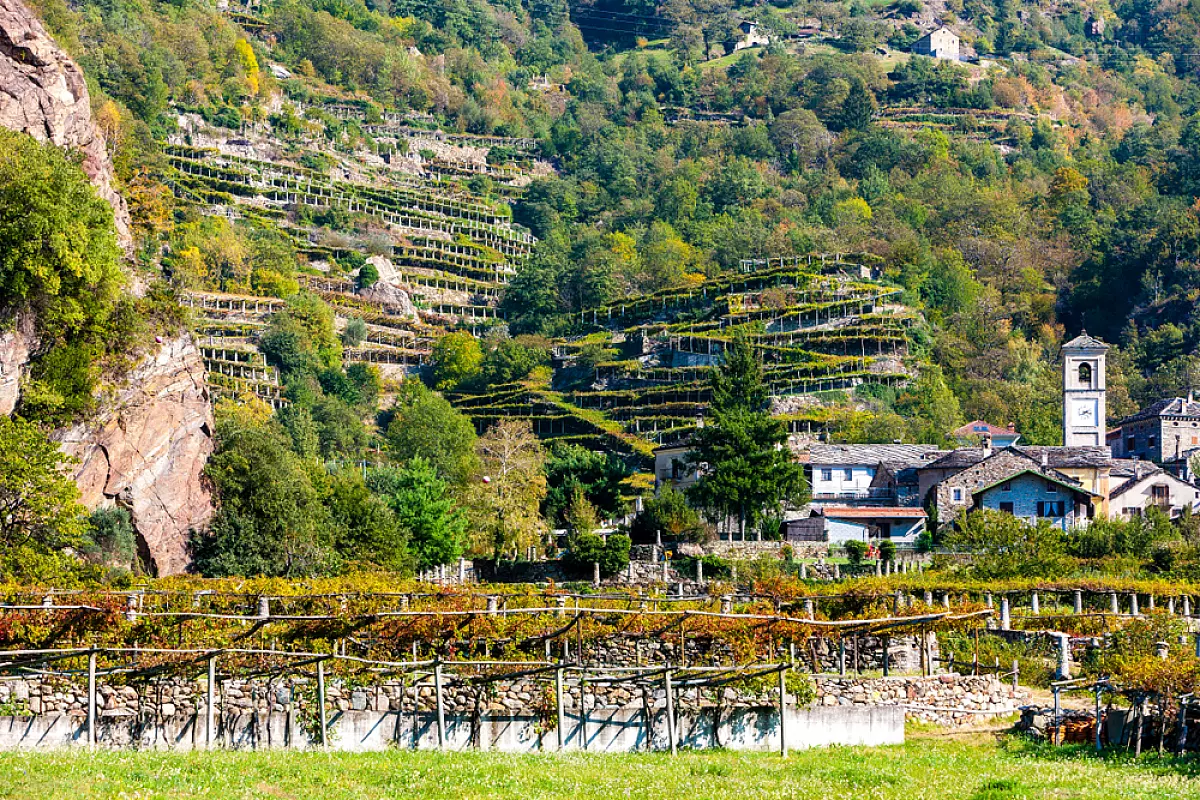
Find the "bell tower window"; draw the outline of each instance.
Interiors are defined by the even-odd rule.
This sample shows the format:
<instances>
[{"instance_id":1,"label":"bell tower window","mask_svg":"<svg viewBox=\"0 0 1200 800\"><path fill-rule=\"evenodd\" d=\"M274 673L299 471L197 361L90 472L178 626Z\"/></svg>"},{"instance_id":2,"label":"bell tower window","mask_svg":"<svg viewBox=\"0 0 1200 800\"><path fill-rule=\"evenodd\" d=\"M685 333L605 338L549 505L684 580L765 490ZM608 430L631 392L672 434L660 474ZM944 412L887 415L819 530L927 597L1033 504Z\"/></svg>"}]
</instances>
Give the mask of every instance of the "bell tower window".
<instances>
[{"instance_id":1,"label":"bell tower window","mask_svg":"<svg viewBox=\"0 0 1200 800\"><path fill-rule=\"evenodd\" d=\"M1081 363L1078 369L1078 379L1080 387L1088 389L1092 388L1093 384L1093 377L1092 368L1089 363Z\"/></svg>"}]
</instances>

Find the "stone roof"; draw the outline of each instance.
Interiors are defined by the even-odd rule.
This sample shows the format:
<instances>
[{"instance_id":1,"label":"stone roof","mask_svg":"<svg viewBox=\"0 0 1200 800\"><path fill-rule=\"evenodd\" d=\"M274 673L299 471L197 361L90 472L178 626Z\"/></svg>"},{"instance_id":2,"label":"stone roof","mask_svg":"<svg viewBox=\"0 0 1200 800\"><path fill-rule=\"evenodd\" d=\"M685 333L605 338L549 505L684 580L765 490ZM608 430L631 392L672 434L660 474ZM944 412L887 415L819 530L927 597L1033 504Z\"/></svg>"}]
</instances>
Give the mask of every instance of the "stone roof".
<instances>
[{"instance_id":1,"label":"stone roof","mask_svg":"<svg viewBox=\"0 0 1200 800\"><path fill-rule=\"evenodd\" d=\"M1196 488L1195 487L1172 474L1163 470L1155 468L1151 469L1143 470L1139 476L1133 476L1110 491L1109 499L1117 497L1131 490L1147 479L1176 481L1192 488Z\"/></svg>"},{"instance_id":2,"label":"stone roof","mask_svg":"<svg viewBox=\"0 0 1200 800\"><path fill-rule=\"evenodd\" d=\"M875 466L881 463L896 467L902 467L920 465L937 458L945 452L931 445L879 444L848 444L838 445L814 444L809 449L810 463L815 466L843 466L860 465Z\"/></svg>"},{"instance_id":3,"label":"stone roof","mask_svg":"<svg viewBox=\"0 0 1200 800\"><path fill-rule=\"evenodd\" d=\"M1061 349L1101 349L1105 350L1109 349L1109 345L1098 339L1091 336L1084 330L1081 334L1063 345Z\"/></svg>"},{"instance_id":4,"label":"stone roof","mask_svg":"<svg viewBox=\"0 0 1200 800\"><path fill-rule=\"evenodd\" d=\"M1053 469L1099 467L1110 466L1112 461L1110 448L1102 446L1075 447L1031 446L1017 446L1007 448L993 448L989 450L979 447L959 448L923 466L929 469L964 469L975 465L1001 452L1011 451L1030 459L1041 467L1043 455L1046 460L1046 467Z\"/></svg>"},{"instance_id":5,"label":"stone roof","mask_svg":"<svg viewBox=\"0 0 1200 800\"><path fill-rule=\"evenodd\" d=\"M1188 398L1176 398L1163 398L1142 410L1121 420L1117 423L1118 427L1135 422L1162 417L1186 417L1200 419L1200 403Z\"/></svg>"}]
</instances>

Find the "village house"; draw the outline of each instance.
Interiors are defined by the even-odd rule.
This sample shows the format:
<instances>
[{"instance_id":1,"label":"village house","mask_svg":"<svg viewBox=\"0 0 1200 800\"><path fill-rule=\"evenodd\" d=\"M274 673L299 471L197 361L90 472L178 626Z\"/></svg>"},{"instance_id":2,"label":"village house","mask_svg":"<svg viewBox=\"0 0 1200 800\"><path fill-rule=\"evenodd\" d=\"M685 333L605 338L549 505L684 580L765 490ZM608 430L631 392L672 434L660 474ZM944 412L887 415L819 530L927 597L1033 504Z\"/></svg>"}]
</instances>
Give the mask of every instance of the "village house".
<instances>
[{"instance_id":1,"label":"village house","mask_svg":"<svg viewBox=\"0 0 1200 800\"><path fill-rule=\"evenodd\" d=\"M942 26L917 40L912 47L913 54L957 61L960 60L960 38L946 26Z\"/></svg>"},{"instance_id":2,"label":"village house","mask_svg":"<svg viewBox=\"0 0 1200 800\"><path fill-rule=\"evenodd\" d=\"M687 457L691 449L687 441L675 444L660 446L653 451L655 464L654 469L656 494L664 485L670 485L681 492L699 481L700 473L699 467L688 467Z\"/></svg>"},{"instance_id":3,"label":"village house","mask_svg":"<svg viewBox=\"0 0 1200 800\"><path fill-rule=\"evenodd\" d=\"M1187 397L1165 398L1138 412L1119 421L1106 437L1115 458L1135 458L1156 463L1177 465L1185 461L1195 451L1200 450L1200 406L1190 391Z\"/></svg>"},{"instance_id":4,"label":"village house","mask_svg":"<svg viewBox=\"0 0 1200 800\"><path fill-rule=\"evenodd\" d=\"M1010 424L1005 428L992 425L982 420L974 420L953 431L952 435L958 443L965 446L972 445L980 445L985 437L990 437L993 446L1003 448L1015 445L1021 439L1020 434L1016 432L1015 425Z\"/></svg>"},{"instance_id":5,"label":"village house","mask_svg":"<svg viewBox=\"0 0 1200 800\"><path fill-rule=\"evenodd\" d=\"M813 506L818 507L828 504L842 505L913 506L920 504L916 468L944 454L936 446L896 444L849 444L841 445L813 444L808 449L808 469Z\"/></svg>"},{"instance_id":6,"label":"village house","mask_svg":"<svg viewBox=\"0 0 1200 800\"><path fill-rule=\"evenodd\" d=\"M938 525L950 525L966 512L979 508L1005 512L1030 520L1042 518L1062 527L1077 527L1096 515L1104 507L1111 460L1105 448L1008 448L997 450L987 447L956 450L920 469L920 485L926 488L929 505L936 510ZM1071 471L1086 478L1086 482L1054 467L1052 463L1062 465ZM1099 492L1087 485L1100 487Z\"/></svg>"},{"instance_id":7,"label":"village house","mask_svg":"<svg viewBox=\"0 0 1200 800\"><path fill-rule=\"evenodd\" d=\"M740 38L734 43L734 52L755 47L764 47L770 43L770 39L769 35L759 29L756 21L742 21L739 26L741 34Z\"/></svg>"},{"instance_id":8,"label":"village house","mask_svg":"<svg viewBox=\"0 0 1200 800\"><path fill-rule=\"evenodd\" d=\"M877 540L890 540L901 546L915 546L918 536L926 529L927 514L921 507L874 507L860 506L854 507L828 505L814 511L814 518L820 517L825 520L824 530L826 542L837 544L852 540L864 541Z\"/></svg>"},{"instance_id":9,"label":"village house","mask_svg":"<svg viewBox=\"0 0 1200 800\"><path fill-rule=\"evenodd\" d=\"M1110 515L1127 518L1143 516L1150 508L1158 508L1173 519L1182 515L1185 509L1197 510L1200 506L1200 488L1152 464L1135 459L1129 460L1122 459L1113 461L1112 476L1113 487L1109 499Z\"/></svg>"}]
</instances>

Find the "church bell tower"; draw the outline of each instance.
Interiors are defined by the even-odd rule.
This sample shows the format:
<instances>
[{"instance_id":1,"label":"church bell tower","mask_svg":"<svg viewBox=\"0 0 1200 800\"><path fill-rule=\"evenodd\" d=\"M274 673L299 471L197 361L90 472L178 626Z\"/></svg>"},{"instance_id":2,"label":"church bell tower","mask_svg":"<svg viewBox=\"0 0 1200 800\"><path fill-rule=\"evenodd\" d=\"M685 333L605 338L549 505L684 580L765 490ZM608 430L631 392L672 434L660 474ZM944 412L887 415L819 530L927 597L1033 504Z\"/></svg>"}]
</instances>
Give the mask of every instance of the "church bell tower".
<instances>
[{"instance_id":1,"label":"church bell tower","mask_svg":"<svg viewBox=\"0 0 1200 800\"><path fill-rule=\"evenodd\" d=\"M1106 444L1106 399L1105 362L1108 345L1084 332L1062 346L1062 354L1064 398L1063 407L1063 442L1065 446L1100 446Z\"/></svg>"}]
</instances>

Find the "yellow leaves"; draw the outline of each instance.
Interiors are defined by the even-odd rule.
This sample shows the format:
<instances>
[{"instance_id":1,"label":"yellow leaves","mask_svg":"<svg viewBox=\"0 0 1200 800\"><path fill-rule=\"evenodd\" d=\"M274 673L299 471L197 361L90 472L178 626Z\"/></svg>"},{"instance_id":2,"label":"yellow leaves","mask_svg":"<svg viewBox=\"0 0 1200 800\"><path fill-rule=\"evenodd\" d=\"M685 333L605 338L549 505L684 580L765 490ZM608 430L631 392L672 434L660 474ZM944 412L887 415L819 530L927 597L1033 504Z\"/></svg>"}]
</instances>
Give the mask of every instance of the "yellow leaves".
<instances>
[{"instance_id":1,"label":"yellow leaves","mask_svg":"<svg viewBox=\"0 0 1200 800\"><path fill-rule=\"evenodd\" d=\"M847 225L864 224L872 219L874 213L865 199L854 197L839 202L834 205L833 211L836 222L838 226Z\"/></svg>"},{"instance_id":2,"label":"yellow leaves","mask_svg":"<svg viewBox=\"0 0 1200 800\"><path fill-rule=\"evenodd\" d=\"M238 40L234 46L235 54L243 71L252 94L257 95L261 86L259 80L260 68L252 47L245 38Z\"/></svg>"}]
</instances>

